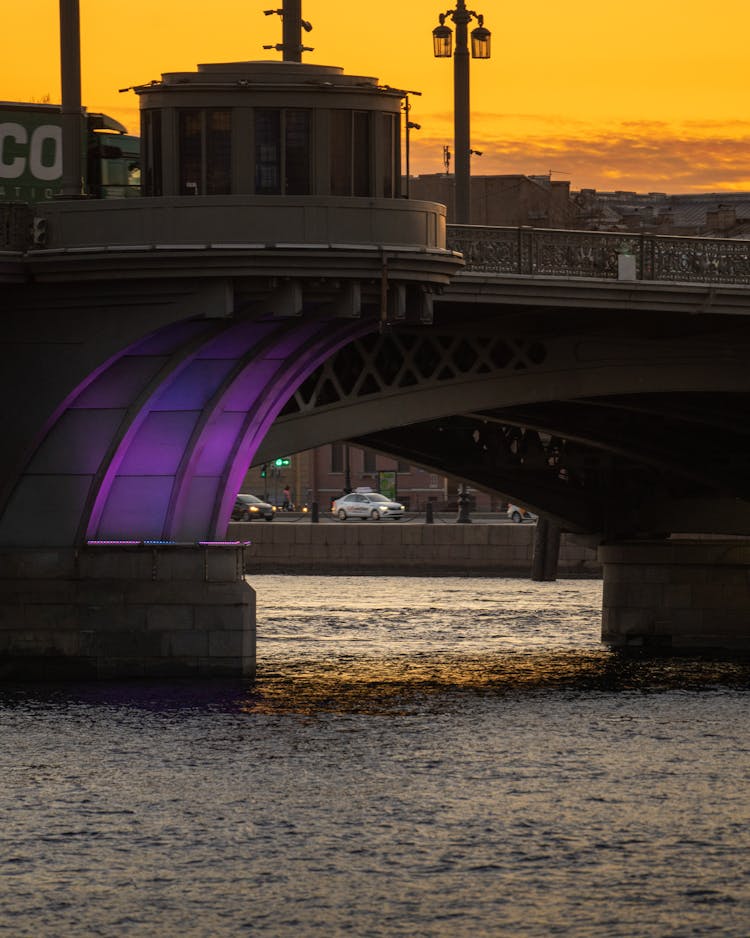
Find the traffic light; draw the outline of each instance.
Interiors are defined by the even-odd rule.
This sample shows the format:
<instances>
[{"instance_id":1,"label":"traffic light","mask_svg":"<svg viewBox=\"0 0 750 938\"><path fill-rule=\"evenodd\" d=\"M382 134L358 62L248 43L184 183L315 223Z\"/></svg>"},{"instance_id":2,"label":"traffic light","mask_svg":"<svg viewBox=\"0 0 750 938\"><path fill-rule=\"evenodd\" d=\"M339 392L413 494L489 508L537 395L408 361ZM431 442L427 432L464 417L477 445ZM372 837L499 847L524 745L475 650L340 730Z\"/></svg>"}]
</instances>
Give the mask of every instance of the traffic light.
<instances>
[{"instance_id":1,"label":"traffic light","mask_svg":"<svg viewBox=\"0 0 750 938\"><path fill-rule=\"evenodd\" d=\"M284 467L288 467L291 463L291 459L288 457L279 457L274 460L274 466L278 468Z\"/></svg>"},{"instance_id":2,"label":"traffic light","mask_svg":"<svg viewBox=\"0 0 750 938\"><path fill-rule=\"evenodd\" d=\"M261 465L261 469L260 473L262 479L267 477L267 464L265 463Z\"/></svg>"}]
</instances>

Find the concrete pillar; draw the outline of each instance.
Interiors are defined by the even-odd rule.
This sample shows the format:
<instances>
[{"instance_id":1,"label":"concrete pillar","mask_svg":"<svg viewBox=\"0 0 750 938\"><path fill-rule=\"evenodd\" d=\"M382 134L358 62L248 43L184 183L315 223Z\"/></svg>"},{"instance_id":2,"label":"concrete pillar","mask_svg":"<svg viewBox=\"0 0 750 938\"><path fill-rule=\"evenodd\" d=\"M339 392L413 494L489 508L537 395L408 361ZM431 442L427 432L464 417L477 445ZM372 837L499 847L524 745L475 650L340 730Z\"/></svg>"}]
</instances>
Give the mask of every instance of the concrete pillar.
<instances>
[{"instance_id":1,"label":"concrete pillar","mask_svg":"<svg viewBox=\"0 0 750 938\"><path fill-rule=\"evenodd\" d=\"M76 548L7 548L0 550L0 680L160 677L253 678L255 671L255 595L244 579L243 548L235 546L152 546L141 544L129 546L104 545Z\"/></svg>"},{"instance_id":2,"label":"concrete pillar","mask_svg":"<svg viewBox=\"0 0 750 938\"><path fill-rule=\"evenodd\" d=\"M658 542L632 542L601 546L598 552L604 579L602 631L602 641L614 647L652 648L679 651L750 651L750 540L703 540L671 539Z\"/></svg>"},{"instance_id":3,"label":"concrete pillar","mask_svg":"<svg viewBox=\"0 0 750 938\"><path fill-rule=\"evenodd\" d=\"M561 533L559 526L540 516L535 526L532 568L532 580L546 582L556 581L557 577L559 553L560 549Z\"/></svg>"}]
</instances>

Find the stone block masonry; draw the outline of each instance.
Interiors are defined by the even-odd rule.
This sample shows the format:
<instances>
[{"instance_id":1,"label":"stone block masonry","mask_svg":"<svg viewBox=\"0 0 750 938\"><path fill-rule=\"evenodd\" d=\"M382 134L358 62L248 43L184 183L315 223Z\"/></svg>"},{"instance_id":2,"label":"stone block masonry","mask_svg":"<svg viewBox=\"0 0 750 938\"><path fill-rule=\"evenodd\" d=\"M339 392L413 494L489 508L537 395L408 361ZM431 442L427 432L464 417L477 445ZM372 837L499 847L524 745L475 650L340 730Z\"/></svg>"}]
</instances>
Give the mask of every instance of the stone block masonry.
<instances>
[{"instance_id":1,"label":"stone block masonry","mask_svg":"<svg viewBox=\"0 0 750 938\"><path fill-rule=\"evenodd\" d=\"M152 546L140 545L50 549L0 549L0 680L157 677L252 678L255 672L255 593L245 580L242 547Z\"/></svg>"},{"instance_id":2,"label":"stone block masonry","mask_svg":"<svg viewBox=\"0 0 750 938\"><path fill-rule=\"evenodd\" d=\"M658 649L684 652L713 651L750 653L750 540L736 539L673 539L657 542L625 542L601 547L598 552L604 568L602 640L611 646L619 648Z\"/></svg>"}]
</instances>

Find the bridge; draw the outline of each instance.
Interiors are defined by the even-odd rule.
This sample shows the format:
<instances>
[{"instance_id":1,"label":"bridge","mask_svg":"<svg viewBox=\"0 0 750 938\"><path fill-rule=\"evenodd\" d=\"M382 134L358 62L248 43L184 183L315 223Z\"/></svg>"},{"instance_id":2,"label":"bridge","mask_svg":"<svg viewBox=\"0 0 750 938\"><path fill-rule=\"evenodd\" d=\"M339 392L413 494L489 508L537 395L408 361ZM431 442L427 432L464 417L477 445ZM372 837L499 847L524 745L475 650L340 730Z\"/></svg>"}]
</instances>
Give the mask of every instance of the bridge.
<instances>
[{"instance_id":1,"label":"bridge","mask_svg":"<svg viewBox=\"0 0 750 938\"><path fill-rule=\"evenodd\" d=\"M750 452L745 419L746 310L750 270L746 243L678 238L613 236L582 232L455 228L448 229L449 246L462 251L467 263L435 301L430 327L391 322L387 331L361 338L341 349L295 391L261 445L256 461L266 461L272 454L343 437L425 467L434 468L521 501L573 532L597 533L607 539L663 533L745 533L750 521L744 499ZM617 280L623 247L641 270L646 262L648 280Z\"/></svg>"},{"instance_id":2,"label":"bridge","mask_svg":"<svg viewBox=\"0 0 750 938\"><path fill-rule=\"evenodd\" d=\"M231 506L247 469L274 454L347 439L518 500L600 548L605 580L603 639L615 646L744 649L748 646L750 531L748 422L750 312L750 245L740 242L584 232L446 227L444 206L401 198L397 184L399 91L327 67L265 62L203 66L136 89L144 112L145 198L4 206L1 217L3 451L0 455L0 670L9 675L253 674L255 660L253 594L243 579L242 545L225 541ZM210 143L217 94L232 143L256 159L215 164L227 151ZM272 150L280 160L269 169L258 136L267 131L267 110L278 116ZM309 163L301 176L291 123L308 131ZM333 173L342 126L351 144Z\"/></svg>"}]
</instances>

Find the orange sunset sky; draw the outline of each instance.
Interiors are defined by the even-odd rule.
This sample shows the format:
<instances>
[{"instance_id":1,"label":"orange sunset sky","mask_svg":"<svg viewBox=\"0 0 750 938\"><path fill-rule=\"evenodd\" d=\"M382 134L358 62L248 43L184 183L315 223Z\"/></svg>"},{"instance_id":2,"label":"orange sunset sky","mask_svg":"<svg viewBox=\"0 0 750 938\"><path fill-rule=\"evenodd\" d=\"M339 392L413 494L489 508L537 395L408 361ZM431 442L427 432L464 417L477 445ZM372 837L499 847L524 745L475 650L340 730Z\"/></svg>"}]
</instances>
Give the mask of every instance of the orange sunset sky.
<instances>
[{"instance_id":1,"label":"orange sunset sky","mask_svg":"<svg viewBox=\"0 0 750 938\"><path fill-rule=\"evenodd\" d=\"M555 173L554 178L571 180L571 187L676 192L750 190L750 72L747 49L750 20L749 0L631 0L627 3L575 0L566 4L538 0L533 4L471 0L492 33L492 59L472 62L472 146L484 154L473 159L473 173ZM106 111L138 133L137 96L117 89L159 77L162 72L194 69L198 63L280 57L261 46L281 41L280 18L262 15L264 9L280 7L282 0L80 0L83 102L91 111ZM384 83L423 93L413 98L411 118L423 128L412 135L412 172L442 172L442 145L452 143L452 61L433 59L431 31L446 8L433 0L380 0L375 4L350 0L303 0L303 15L315 28L303 38L315 51L304 56L306 62L342 66L347 72L377 77ZM59 99L58 0L7 0L3 5L3 55L0 59L0 98L7 100Z\"/></svg>"}]
</instances>

